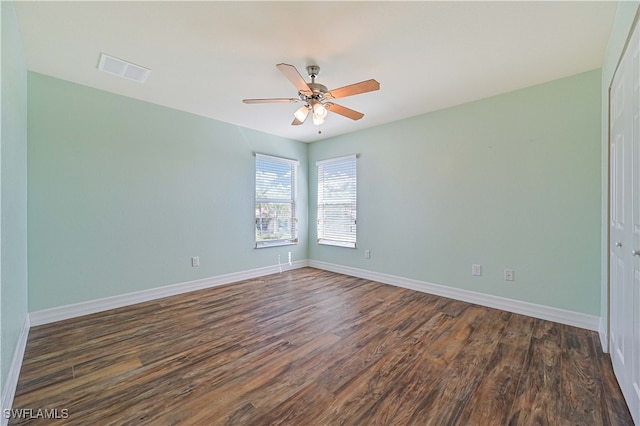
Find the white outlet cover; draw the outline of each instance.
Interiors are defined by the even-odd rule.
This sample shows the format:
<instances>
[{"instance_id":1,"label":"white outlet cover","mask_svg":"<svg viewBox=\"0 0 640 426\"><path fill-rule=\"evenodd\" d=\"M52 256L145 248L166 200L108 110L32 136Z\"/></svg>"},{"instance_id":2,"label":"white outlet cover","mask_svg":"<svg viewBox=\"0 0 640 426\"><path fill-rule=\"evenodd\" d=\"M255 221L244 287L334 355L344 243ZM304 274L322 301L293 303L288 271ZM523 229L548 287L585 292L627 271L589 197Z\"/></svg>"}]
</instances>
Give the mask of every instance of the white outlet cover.
<instances>
[{"instance_id":1,"label":"white outlet cover","mask_svg":"<svg viewBox=\"0 0 640 426\"><path fill-rule=\"evenodd\" d=\"M481 276L482 270L482 268L480 264L472 264L472 275L477 276Z\"/></svg>"},{"instance_id":2,"label":"white outlet cover","mask_svg":"<svg viewBox=\"0 0 640 426\"><path fill-rule=\"evenodd\" d=\"M514 279L514 271L509 269L505 269L504 272L504 279L507 281L513 281Z\"/></svg>"}]
</instances>

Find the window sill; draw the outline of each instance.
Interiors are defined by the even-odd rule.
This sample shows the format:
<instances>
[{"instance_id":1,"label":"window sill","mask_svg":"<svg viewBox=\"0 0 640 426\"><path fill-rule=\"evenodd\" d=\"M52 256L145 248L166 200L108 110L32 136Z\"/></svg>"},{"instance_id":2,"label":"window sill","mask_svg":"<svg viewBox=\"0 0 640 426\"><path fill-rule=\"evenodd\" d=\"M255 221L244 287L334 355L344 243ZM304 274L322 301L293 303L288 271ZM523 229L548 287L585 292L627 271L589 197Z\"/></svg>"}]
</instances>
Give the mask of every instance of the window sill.
<instances>
[{"instance_id":1,"label":"window sill","mask_svg":"<svg viewBox=\"0 0 640 426\"><path fill-rule=\"evenodd\" d=\"M278 241L264 241L256 242L255 244L255 248L257 249L273 247L285 246L292 245L297 245L297 240L295 241L284 241L280 240Z\"/></svg>"},{"instance_id":2,"label":"window sill","mask_svg":"<svg viewBox=\"0 0 640 426\"><path fill-rule=\"evenodd\" d=\"M356 249L356 243L354 242L350 242L338 241L328 240L318 239L318 244L348 248Z\"/></svg>"}]
</instances>

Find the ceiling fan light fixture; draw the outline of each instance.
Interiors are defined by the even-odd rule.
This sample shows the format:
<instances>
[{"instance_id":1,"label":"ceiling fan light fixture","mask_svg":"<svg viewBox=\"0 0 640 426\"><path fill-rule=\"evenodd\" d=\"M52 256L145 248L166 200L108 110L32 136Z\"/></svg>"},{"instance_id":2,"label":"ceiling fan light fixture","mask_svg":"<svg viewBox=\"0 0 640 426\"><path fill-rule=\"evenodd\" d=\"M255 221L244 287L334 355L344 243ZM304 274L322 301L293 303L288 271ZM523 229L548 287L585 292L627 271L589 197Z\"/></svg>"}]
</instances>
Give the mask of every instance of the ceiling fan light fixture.
<instances>
[{"instance_id":1,"label":"ceiling fan light fixture","mask_svg":"<svg viewBox=\"0 0 640 426\"><path fill-rule=\"evenodd\" d=\"M316 102L313 106L313 111L314 117L318 117L324 121L324 119L327 115L327 110L322 103L318 102Z\"/></svg>"},{"instance_id":2,"label":"ceiling fan light fixture","mask_svg":"<svg viewBox=\"0 0 640 426\"><path fill-rule=\"evenodd\" d=\"M301 107L294 113L295 118L302 122L304 122L309 112L309 107L310 106L306 105Z\"/></svg>"},{"instance_id":3,"label":"ceiling fan light fixture","mask_svg":"<svg viewBox=\"0 0 640 426\"><path fill-rule=\"evenodd\" d=\"M327 115L327 110L321 102L317 101L315 101L312 106L313 112L313 121L314 125L318 126L324 123L325 119Z\"/></svg>"}]
</instances>

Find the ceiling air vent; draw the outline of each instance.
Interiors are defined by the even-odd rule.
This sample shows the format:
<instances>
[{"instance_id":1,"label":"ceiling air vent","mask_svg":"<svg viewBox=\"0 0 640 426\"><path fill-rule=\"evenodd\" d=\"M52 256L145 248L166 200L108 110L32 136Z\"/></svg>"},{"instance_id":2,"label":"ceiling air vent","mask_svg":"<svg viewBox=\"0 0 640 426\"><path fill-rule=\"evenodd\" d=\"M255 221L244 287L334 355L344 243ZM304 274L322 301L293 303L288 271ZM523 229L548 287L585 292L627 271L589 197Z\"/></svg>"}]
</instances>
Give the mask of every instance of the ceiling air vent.
<instances>
[{"instance_id":1,"label":"ceiling air vent","mask_svg":"<svg viewBox=\"0 0 640 426\"><path fill-rule=\"evenodd\" d=\"M151 70L102 53L99 62L98 69L102 71L141 83L145 82L151 71Z\"/></svg>"}]
</instances>

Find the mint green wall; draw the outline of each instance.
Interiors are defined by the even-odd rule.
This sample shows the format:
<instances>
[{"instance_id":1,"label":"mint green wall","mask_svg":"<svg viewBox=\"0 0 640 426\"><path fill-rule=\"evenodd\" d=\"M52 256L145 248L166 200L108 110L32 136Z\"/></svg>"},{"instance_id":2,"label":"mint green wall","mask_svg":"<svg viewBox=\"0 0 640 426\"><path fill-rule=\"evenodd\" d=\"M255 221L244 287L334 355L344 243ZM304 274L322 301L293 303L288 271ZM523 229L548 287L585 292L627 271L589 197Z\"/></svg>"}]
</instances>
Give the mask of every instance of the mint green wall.
<instances>
[{"instance_id":1,"label":"mint green wall","mask_svg":"<svg viewBox=\"0 0 640 426\"><path fill-rule=\"evenodd\" d=\"M34 311L192 280L273 265L291 249L294 260L309 258L596 315L600 314L601 236L600 70L595 71L308 145L29 72L29 212L29 310ZM300 242L299 246L253 250L253 151L301 160ZM359 242L356 250L316 245L314 225L306 233L307 223L315 224L315 160L359 153ZM514 268L516 279L512 284L502 279L503 268ZM471 276L471 263L483 264L483 277ZM192 269L189 259L200 255L201 267ZM311 207L307 221L307 166ZM373 258L365 261L362 250L371 249Z\"/></svg>"},{"instance_id":2,"label":"mint green wall","mask_svg":"<svg viewBox=\"0 0 640 426\"><path fill-rule=\"evenodd\" d=\"M358 162L358 249L316 245L316 228L310 227L310 259L328 262L595 315L600 312L600 132L600 71L596 70L575 76L312 144L309 149L310 181L309 199L313 202L317 198L315 161L355 153L360 155ZM515 269L515 282L503 281L504 268ZM471 276L472 262L483 266L482 277ZM309 223L316 223L315 208L310 208ZM364 249L371 249L371 260L364 260Z\"/></svg>"},{"instance_id":3,"label":"mint green wall","mask_svg":"<svg viewBox=\"0 0 640 426\"><path fill-rule=\"evenodd\" d=\"M309 145L310 200L315 200L315 160L359 152L359 249L353 250L315 245L315 227L310 227L309 253L306 249L306 145L29 72L29 309L33 311L274 264L291 249L294 259L310 258L597 315L600 310L599 278L600 222L600 71L584 74ZM255 250L252 245L253 151L301 159L301 241L298 246ZM502 279L503 268L515 269L516 281L509 284ZM470 264L483 264L483 277L471 277ZM193 254L201 257L201 266L193 269L188 261ZM372 260L363 259L363 249L372 249ZM315 223L315 209L310 209L309 223Z\"/></svg>"},{"instance_id":4,"label":"mint green wall","mask_svg":"<svg viewBox=\"0 0 640 426\"><path fill-rule=\"evenodd\" d=\"M640 5L639 1L620 1L618 7L605 53L602 68L601 91L602 100L601 117L603 125L601 131L601 186L602 190L601 209L602 215L601 232L601 317L605 320L604 324L608 324L608 244L608 209L609 169L608 165L609 159L609 142L608 137L609 121L608 117L609 107L609 90L618 62L621 57L627 38L630 33L634 19Z\"/></svg>"},{"instance_id":5,"label":"mint green wall","mask_svg":"<svg viewBox=\"0 0 640 426\"><path fill-rule=\"evenodd\" d=\"M29 139L28 147L29 309L35 311L203 278L275 265L292 250L293 261L307 258L307 147L304 143L285 139L30 72L28 81ZM299 199L300 243L296 246L254 249L254 160L253 151L296 159L301 162ZM200 256L200 266L192 269L189 258Z\"/></svg>"},{"instance_id":6,"label":"mint green wall","mask_svg":"<svg viewBox=\"0 0 640 426\"><path fill-rule=\"evenodd\" d=\"M4 395L7 376L16 348L17 341L27 316L27 131L27 74L24 54L16 19L13 2L1 1L1 116L0 169L1 173L0 228L1 242L0 271L1 283L0 287L1 333L0 345L1 349L1 374L2 394Z\"/></svg>"}]
</instances>

